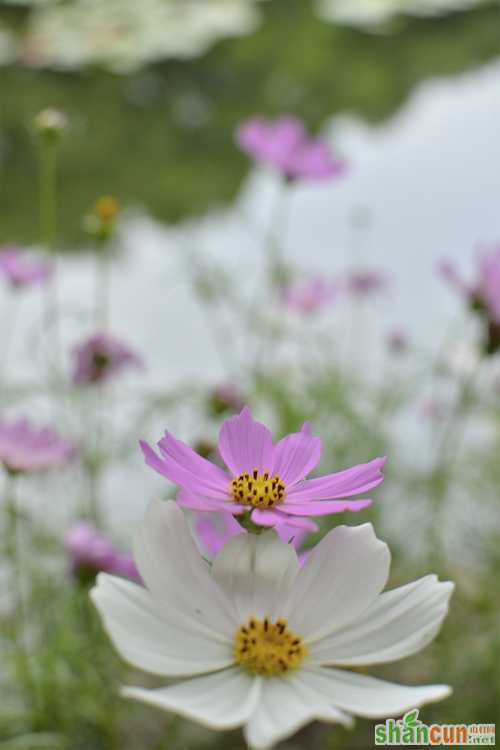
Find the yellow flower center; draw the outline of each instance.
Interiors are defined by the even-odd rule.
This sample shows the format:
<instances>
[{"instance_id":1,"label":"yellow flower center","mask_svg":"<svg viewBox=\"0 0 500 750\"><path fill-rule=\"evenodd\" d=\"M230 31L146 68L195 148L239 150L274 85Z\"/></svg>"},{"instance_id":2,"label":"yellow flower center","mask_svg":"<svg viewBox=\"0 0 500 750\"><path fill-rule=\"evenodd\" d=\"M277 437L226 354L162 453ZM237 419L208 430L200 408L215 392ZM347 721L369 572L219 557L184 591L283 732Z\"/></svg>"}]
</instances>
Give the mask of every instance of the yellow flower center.
<instances>
[{"instance_id":1,"label":"yellow flower center","mask_svg":"<svg viewBox=\"0 0 500 750\"><path fill-rule=\"evenodd\" d=\"M119 202L112 196L106 195L101 197L96 201L94 210L97 217L103 222L110 222L116 217L119 212Z\"/></svg>"},{"instance_id":2,"label":"yellow flower center","mask_svg":"<svg viewBox=\"0 0 500 750\"><path fill-rule=\"evenodd\" d=\"M273 623L267 618L260 620L252 616L246 625L242 625L235 634L235 659L238 664L252 673L270 676L283 673L295 668L301 663L307 652L302 640L288 628L286 619L280 619Z\"/></svg>"},{"instance_id":3,"label":"yellow flower center","mask_svg":"<svg viewBox=\"0 0 500 750\"><path fill-rule=\"evenodd\" d=\"M244 472L231 481L230 488L232 496L235 502L260 508L269 508L282 501L285 493L285 485L277 474L271 477L267 471L260 475L257 469L254 469L252 473Z\"/></svg>"}]
</instances>

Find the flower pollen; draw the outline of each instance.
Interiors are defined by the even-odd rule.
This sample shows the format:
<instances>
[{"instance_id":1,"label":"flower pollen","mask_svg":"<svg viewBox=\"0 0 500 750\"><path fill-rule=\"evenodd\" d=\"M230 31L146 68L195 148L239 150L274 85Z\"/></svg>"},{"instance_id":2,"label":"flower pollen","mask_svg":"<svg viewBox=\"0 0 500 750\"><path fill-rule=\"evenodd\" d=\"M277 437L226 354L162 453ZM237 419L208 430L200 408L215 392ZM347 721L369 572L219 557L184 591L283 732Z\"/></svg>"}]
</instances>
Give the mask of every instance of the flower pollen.
<instances>
[{"instance_id":1,"label":"flower pollen","mask_svg":"<svg viewBox=\"0 0 500 750\"><path fill-rule=\"evenodd\" d=\"M235 502L246 505L251 505L258 508L267 508L272 507L283 500L285 492L285 485L278 475L270 476L267 471L260 475L258 470L254 469L251 475L247 472L244 472L231 481L231 493Z\"/></svg>"},{"instance_id":2,"label":"flower pollen","mask_svg":"<svg viewBox=\"0 0 500 750\"><path fill-rule=\"evenodd\" d=\"M306 654L306 650L301 639L288 628L286 619L280 619L273 623L266 617L263 621L255 617L251 617L246 625L242 625L235 634L235 659L238 664L252 673L270 676L286 672L299 666Z\"/></svg>"}]
</instances>

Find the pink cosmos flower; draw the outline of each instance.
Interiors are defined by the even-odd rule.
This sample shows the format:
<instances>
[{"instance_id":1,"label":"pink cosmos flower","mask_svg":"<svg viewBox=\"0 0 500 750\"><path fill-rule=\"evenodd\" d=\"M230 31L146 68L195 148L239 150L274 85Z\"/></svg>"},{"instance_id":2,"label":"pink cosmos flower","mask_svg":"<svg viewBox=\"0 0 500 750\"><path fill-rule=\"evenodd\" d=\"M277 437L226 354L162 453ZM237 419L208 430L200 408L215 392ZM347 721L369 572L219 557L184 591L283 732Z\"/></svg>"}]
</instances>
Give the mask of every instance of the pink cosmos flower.
<instances>
[{"instance_id":1,"label":"pink cosmos flower","mask_svg":"<svg viewBox=\"0 0 500 750\"><path fill-rule=\"evenodd\" d=\"M500 323L500 246L488 252L481 252L477 259L477 272L475 281L471 283L464 281L455 267L450 261L442 261L439 266L439 270L443 278L450 282L463 296L467 298L471 305L477 309L485 309L489 317L497 323Z\"/></svg>"},{"instance_id":2,"label":"pink cosmos flower","mask_svg":"<svg viewBox=\"0 0 500 750\"><path fill-rule=\"evenodd\" d=\"M110 539L105 535L97 530L90 524L82 522L71 527L65 534L64 545L70 557L71 571L75 577L84 580L92 579L101 571L118 575L140 583L141 579L131 555L117 550Z\"/></svg>"},{"instance_id":3,"label":"pink cosmos flower","mask_svg":"<svg viewBox=\"0 0 500 750\"><path fill-rule=\"evenodd\" d=\"M83 385L107 382L124 370L130 367L143 367L142 359L125 344L118 339L106 333L97 333L88 338L85 342L75 348L73 352L74 362L74 368L72 378L75 385Z\"/></svg>"},{"instance_id":4,"label":"pink cosmos flower","mask_svg":"<svg viewBox=\"0 0 500 750\"><path fill-rule=\"evenodd\" d=\"M389 332L386 339L388 348L390 349L390 351L396 354L403 354L408 350L409 346L409 340L407 334L402 329L396 328Z\"/></svg>"},{"instance_id":5,"label":"pink cosmos flower","mask_svg":"<svg viewBox=\"0 0 500 750\"><path fill-rule=\"evenodd\" d=\"M360 270L352 271L348 276L345 284L347 291L353 295L360 296L366 296L385 291L389 285L389 277L383 272L373 269L362 269Z\"/></svg>"},{"instance_id":6,"label":"pink cosmos flower","mask_svg":"<svg viewBox=\"0 0 500 750\"><path fill-rule=\"evenodd\" d=\"M428 398L421 403L419 409L421 417L425 420L436 423L443 422L449 415L450 410L449 405L444 402L432 398Z\"/></svg>"},{"instance_id":7,"label":"pink cosmos flower","mask_svg":"<svg viewBox=\"0 0 500 750\"><path fill-rule=\"evenodd\" d=\"M500 246L489 251L483 251L478 254L476 280L471 283L464 280L451 262L445 260L440 263L438 269L442 277L448 281L467 301L472 309L481 316L485 324L485 330L483 336L485 350L487 354L492 354L500 350Z\"/></svg>"},{"instance_id":8,"label":"pink cosmos flower","mask_svg":"<svg viewBox=\"0 0 500 750\"><path fill-rule=\"evenodd\" d=\"M322 477L308 480L304 478L319 464L321 453L321 440L313 435L308 424L304 424L300 432L290 434L273 445L270 431L262 424L254 420L249 408L245 407L240 414L225 420L220 431L218 446L219 452L227 467L227 472L204 459L168 432L158 443L159 455L143 440L140 444L147 464L179 487L177 501L179 505L200 511L224 511L236 515L249 512L254 523L264 526L276 526L281 523L313 530L318 527L307 517L341 512L346 510L357 511L370 505L370 499L347 500L343 499L371 490L383 481L381 470L387 459L382 458Z\"/></svg>"},{"instance_id":9,"label":"pink cosmos flower","mask_svg":"<svg viewBox=\"0 0 500 750\"><path fill-rule=\"evenodd\" d=\"M53 267L51 263L29 257L24 251L14 247L8 247L6 248L0 248L0 273L16 288L26 287L45 283L50 277L53 271Z\"/></svg>"},{"instance_id":10,"label":"pink cosmos flower","mask_svg":"<svg viewBox=\"0 0 500 750\"><path fill-rule=\"evenodd\" d=\"M62 438L53 430L49 428L34 428L25 418L12 422L0 421L0 461L9 472L35 472L47 470L63 465L75 455L75 444L69 440Z\"/></svg>"},{"instance_id":11,"label":"pink cosmos flower","mask_svg":"<svg viewBox=\"0 0 500 750\"><path fill-rule=\"evenodd\" d=\"M336 296L336 286L330 281L321 276L317 276L309 279L293 282L283 289L283 299L286 305L297 312L308 314L322 310L333 302Z\"/></svg>"},{"instance_id":12,"label":"pink cosmos flower","mask_svg":"<svg viewBox=\"0 0 500 750\"><path fill-rule=\"evenodd\" d=\"M260 117L253 118L241 124L236 133L236 140L242 150L257 161L266 163L278 168L288 180L299 179L319 180L332 178L343 174L346 167L344 162L334 157L326 142L309 137L302 122L295 117L286 114L273 122Z\"/></svg>"}]
</instances>

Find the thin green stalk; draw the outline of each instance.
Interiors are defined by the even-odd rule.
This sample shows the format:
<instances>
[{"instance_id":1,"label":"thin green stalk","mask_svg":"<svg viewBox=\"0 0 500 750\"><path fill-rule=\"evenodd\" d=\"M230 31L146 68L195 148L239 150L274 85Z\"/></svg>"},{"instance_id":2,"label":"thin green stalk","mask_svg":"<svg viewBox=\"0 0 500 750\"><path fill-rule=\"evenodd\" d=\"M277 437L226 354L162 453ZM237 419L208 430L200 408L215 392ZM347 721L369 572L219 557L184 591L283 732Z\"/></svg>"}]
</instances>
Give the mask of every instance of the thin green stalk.
<instances>
[{"instance_id":1,"label":"thin green stalk","mask_svg":"<svg viewBox=\"0 0 500 750\"><path fill-rule=\"evenodd\" d=\"M58 144L51 139L40 137L39 189L40 230L43 241L49 252L54 253L56 244L57 219L56 196L57 161L57 152Z\"/></svg>"},{"instance_id":2,"label":"thin green stalk","mask_svg":"<svg viewBox=\"0 0 500 750\"><path fill-rule=\"evenodd\" d=\"M444 428L436 453L436 458L432 474L433 486L431 524L429 536L431 547L431 555L436 567L442 562L441 551L442 547L441 532L446 526L446 516L447 510L445 504L453 466L458 457L460 441L464 432L463 422L467 414L471 393L480 368L478 367L471 370L461 382L453 410ZM462 421L462 429L459 429Z\"/></svg>"},{"instance_id":3,"label":"thin green stalk","mask_svg":"<svg viewBox=\"0 0 500 750\"><path fill-rule=\"evenodd\" d=\"M102 474L101 467L101 462L93 455L88 457L86 463L87 485L87 514L90 521L94 524L96 528L102 528L103 522L100 507L100 500L101 478Z\"/></svg>"},{"instance_id":4,"label":"thin green stalk","mask_svg":"<svg viewBox=\"0 0 500 750\"><path fill-rule=\"evenodd\" d=\"M59 323L58 276L58 269L56 249L57 225L57 158L58 144L56 140L41 136L39 147L39 215L41 239L44 245L52 257L53 271L50 281L45 285L44 304L44 310L45 330L50 338L48 361L52 375L57 377L61 363L61 353Z\"/></svg>"},{"instance_id":5,"label":"thin green stalk","mask_svg":"<svg viewBox=\"0 0 500 750\"><path fill-rule=\"evenodd\" d=\"M286 232L289 214L289 193L286 182L281 182L275 194L271 212L271 216L264 244L264 248L266 253L269 266L269 278L273 289L278 288L286 281L287 269L287 265L284 252L286 237Z\"/></svg>"},{"instance_id":6,"label":"thin green stalk","mask_svg":"<svg viewBox=\"0 0 500 750\"><path fill-rule=\"evenodd\" d=\"M267 304L272 303L275 296L279 295L289 276L288 267L285 255L285 245L290 202L287 181L281 181L275 194L270 216L270 220L264 240L264 261L269 297ZM257 374L265 367L268 362L272 364L275 359L275 336L262 329L258 333L259 339L249 367ZM254 297L248 309L248 320L250 325L260 318L260 313L267 301L263 300L266 286L257 284Z\"/></svg>"},{"instance_id":7,"label":"thin green stalk","mask_svg":"<svg viewBox=\"0 0 500 750\"><path fill-rule=\"evenodd\" d=\"M29 651L26 641L28 619L25 607L23 592L23 578L21 549L19 535L19 513L17 505L16 480L14 474L8 474L5 490L6 534L6 552L10 564L11 580L11 592L14 606L12 617L12 640L15 651L15 667L19 683L28 699L35 713L38 702L37 688L35 679L32 673L29 658Z\"/></svg>"},{"instance_id":8,"label":"thin green stalk","mask_svg":"<svg viewBox=\"0 0 500 750\"><path fill-rule=\"evenodd\" d=\"M104 330L109 327L110 319L110 293L111 271L109 253L106 241L100 240L97 244L95 255L95 287L94 292L95 296L94 311L94 322L96 330Z\"/></svg>"},{"instance_id":9,"label":"thin green stalk","mask_svg":"<svg viewBox=\"0 0 500 750\"><path fill-rule=\"evenodd\" d=\"M6 378L7 365L9 355L14 338L14 331L16 327L16 322L19 310L20 300L18 295L15 291L11 299L9 299L7 312L4 316L3 323L3 334L1 343L2 349L2 357L0 363L0 383L3 384Z\"/></svg>"}]
</instances>

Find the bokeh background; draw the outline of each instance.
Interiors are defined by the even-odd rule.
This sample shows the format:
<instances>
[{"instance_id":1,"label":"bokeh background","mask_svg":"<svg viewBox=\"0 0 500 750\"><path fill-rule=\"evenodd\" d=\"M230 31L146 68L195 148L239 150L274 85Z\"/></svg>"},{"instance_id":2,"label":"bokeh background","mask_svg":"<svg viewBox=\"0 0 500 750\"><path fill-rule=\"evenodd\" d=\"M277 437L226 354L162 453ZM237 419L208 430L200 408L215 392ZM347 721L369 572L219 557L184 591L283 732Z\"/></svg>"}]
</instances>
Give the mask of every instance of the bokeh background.
<instances>
[{"instance_id":1,"label":"bokeh background","mask_svg":"<svg viewBox=\"0 0 500 750\"><path fill-rule=\"evenodd\" d=\"M32 119L47 105L62 110L69 120L58 156L57 243L61 358L58 382L46 381L44 372L51 345L39 289L19 295L3 286L0 295L0 417L26 415L39 423L52 423L79 442L80 460L61 474L20 481L22 584L28 610L30 658L41 685L38 705L30 703L9 667L12 585L7 563L3 566L1 608L7 666L0 666L0 749L167 750L244 747L239 732L219 736L140 706L123 705L115 694L121 681L139 680L114 655L87 601L87 584L70 576L63 537L74 522L99 507L99 525L125 550L152 494L172 495L165 483L142 465L137 438L157 439L165 428L208 451L230 406L214 404L214 388L229 381L280 436L308 418L325 443L323 468L330 470L386 453L390 461L373 509L363 515L392 546L394 585L433 571L458 583L452 609L443 633L423 655L377 671L399 682L449 682L456 692L445 703L425 709L425 721L472 723L500 721L500 516L499 467L500 369L496 356L485 356L480 346L482 322L436 271L446 257L473 279L477 254L500 244L500 6L497 1L409 0L40 0L30 3L0 1L0 246L23 246L34 254L46 252L39 220L38 142ZM273 117L292 112L323 137L348 164L346 176L333 182L296 184L288 189L286 217L275 215L276 200L283 188L278 174L251 163L234 142L237 124L257 114ZM69 386L72 347L95 329L96 274L104 252L110 268L109 328L139 352L146 366L105 389L75 390ZM316 315L301 315L285 309L269 284L268 242L278 237L290 275L298 279L321 275L338 283L357 270L381 273L387 281L382 291L341 297ZM282 746L287 749L372 747L371 722L360 721L354 733L313 725ZM90 237L85 217L101 194L115 195L121 206L116 232L103 249ZM248 316L249 301L262 298L258 316Z\"/></svg>"}]
</instances>

